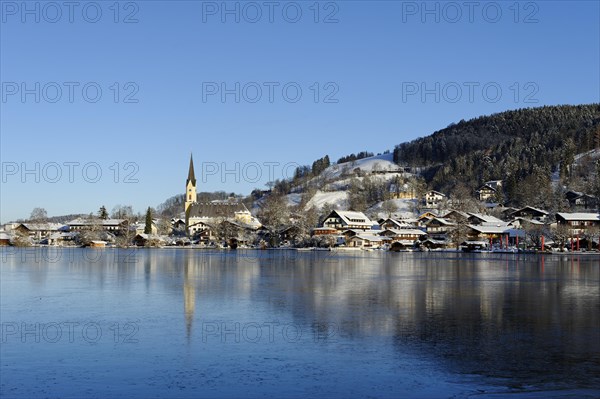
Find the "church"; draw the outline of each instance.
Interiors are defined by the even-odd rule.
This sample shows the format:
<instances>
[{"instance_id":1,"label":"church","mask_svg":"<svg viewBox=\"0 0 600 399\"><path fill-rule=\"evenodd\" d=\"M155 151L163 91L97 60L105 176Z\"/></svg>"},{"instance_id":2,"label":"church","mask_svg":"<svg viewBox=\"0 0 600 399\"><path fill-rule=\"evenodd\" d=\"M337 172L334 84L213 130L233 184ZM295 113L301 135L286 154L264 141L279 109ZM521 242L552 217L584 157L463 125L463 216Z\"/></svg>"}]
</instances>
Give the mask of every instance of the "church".
<instances>
[{"instance_id":1,"label":"church","mask_svg":"<svg viewBox=\"0 0 600 399\"><path fill-rule=\"evenodd\" d=\"M186 229L187 233L192 236L199 232L209 229L225 221L232 223L244 228L256 229L261 226L260 222L252 215L245 205L234 198L221 201L197 202L197 181L195 177L193 158L191 155L186 183L186 190L184 206Z\"/></svg>"}]
</instances>

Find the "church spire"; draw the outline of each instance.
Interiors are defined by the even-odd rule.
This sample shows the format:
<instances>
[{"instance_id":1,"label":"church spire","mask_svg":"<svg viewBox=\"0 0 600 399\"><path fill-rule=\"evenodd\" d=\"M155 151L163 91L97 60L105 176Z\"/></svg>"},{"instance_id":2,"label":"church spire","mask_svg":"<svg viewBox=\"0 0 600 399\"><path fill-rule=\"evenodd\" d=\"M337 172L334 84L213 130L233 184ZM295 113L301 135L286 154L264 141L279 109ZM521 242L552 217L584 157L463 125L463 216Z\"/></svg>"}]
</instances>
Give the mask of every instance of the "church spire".
<instances>
[{"instance_id":1,"label":"church spire","mask_svg":"<svg viewBox=\"0 0 600 399\"><path fill-rule=\"evenodd\" d=\"M194 170L193 160L193 156L194 155L190 154L190 160L188 176L186 183L186 185L191 181L193 186L196 186L196 180Z\"/></svg>"},{"instance_id":2,"label":"church spire","mask_svg":"<svg viewBox=\"0 0 600 399\"><path fill-rule=\"evenodd\" d=\"M190 154L190 161L188 175L186 182L186 189L184 210L186 214L186 225L187 223L187 217L188 211L191 205L195 203L197 199L196 186L196 180L194 171L193 158Z\"/></svg>"}]
</instances>

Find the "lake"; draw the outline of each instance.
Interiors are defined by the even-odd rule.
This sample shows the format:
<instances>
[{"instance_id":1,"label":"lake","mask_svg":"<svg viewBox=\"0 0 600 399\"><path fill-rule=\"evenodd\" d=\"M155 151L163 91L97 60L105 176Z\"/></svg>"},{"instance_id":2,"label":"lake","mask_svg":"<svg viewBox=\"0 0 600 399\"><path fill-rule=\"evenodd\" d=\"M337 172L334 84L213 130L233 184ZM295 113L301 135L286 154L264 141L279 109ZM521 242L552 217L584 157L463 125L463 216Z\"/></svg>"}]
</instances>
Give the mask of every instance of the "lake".
<instances>
[{"instance_id":1,"label":"lake","mask_svg":"<svg viewBox=\"0 0 600 399\"><path fill-rule=\"evenodd\" d=\"M1 248L0 283L1 360L0 393L3 398L68 397L130 398L253 397L303 398L372 397L401 398L462 397L499 398L511 392L511 397L600 397L600 255L548 255L425 253L256 251L219 251L180 249L109 249Z\"/></svg>"}]
</instances>

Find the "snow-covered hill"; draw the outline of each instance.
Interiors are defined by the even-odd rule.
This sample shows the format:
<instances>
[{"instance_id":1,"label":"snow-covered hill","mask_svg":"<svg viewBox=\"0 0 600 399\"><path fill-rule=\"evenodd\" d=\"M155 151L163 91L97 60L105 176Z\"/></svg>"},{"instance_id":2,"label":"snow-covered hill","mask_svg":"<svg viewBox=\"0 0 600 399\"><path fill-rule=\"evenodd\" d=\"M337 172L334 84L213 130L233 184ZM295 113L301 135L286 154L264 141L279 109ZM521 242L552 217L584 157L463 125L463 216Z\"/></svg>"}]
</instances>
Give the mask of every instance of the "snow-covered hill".
<instances>
[{"instance_id":1,"label":"snow-covered hill","mask_svg":"<svg viewBox=\"0 0 600 399\"><path fill-rule=\"evenodd\" d=\"M414 211L416 205L415 200L401 199L388 200L395 205L396 209L391 216L397 219L409 219L413 218L417 216ZM383 202L380 202L369 208L366 212L367 214L376 216L378 218L376 219L385 218L389 217L388 213L382 210Z\"/></svg>"},{"instance_id":2,"label":"snow-covered hill","mask_svg":"<svg viewBox=\"0 0 600 399\"><path fill-rule=\"evenodd\" d=\"M328 179L334 179L339 177L346 173L350 173L359 168L362 172L383 171L399 171L402 169L393 162L393 153L388 153L345 163L331 165L323 171L322 176Z\"/></svg>"},{"instance_id":3,"label":"snow-covered hill","mask_svg":"<svg viewBox=\"0 0 600 399\"><path fill-rule=\"evenodd\" d=\"M337 191L327 192L317 191L317 192L306 205L306 209L313 207L318 210L322 209L325 204L332 205L336 209L343 210L347 210L348 204L348 193L345 191Z\"/></svg>"}]
</instances>

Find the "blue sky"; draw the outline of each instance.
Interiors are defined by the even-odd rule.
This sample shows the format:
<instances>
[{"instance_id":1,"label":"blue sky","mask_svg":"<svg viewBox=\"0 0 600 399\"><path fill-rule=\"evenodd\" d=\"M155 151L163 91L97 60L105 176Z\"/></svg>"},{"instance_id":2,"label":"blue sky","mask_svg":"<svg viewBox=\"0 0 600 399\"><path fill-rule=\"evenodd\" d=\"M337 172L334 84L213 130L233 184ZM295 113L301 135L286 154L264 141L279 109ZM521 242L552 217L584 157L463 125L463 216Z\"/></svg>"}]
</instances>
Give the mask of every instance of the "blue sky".
<instances>
[{"instance_id":1,"label":"blue sky","mask_svg":"<svg viewBox=\"0 0 600 399\"><path fill-rule=\"evenodd\" d=\"M139 1L75 2L72 11L60 2L2 2L0 33L0 117L2 176L0 221L28 217L33 207L45 207L50 215L96 212L102 204L110 210L117 204L132 205L137 212L157 205L170 196L183 192L190 151L194 154L201 192L221 190L246 194L267 182L270 171L276 179L291 173L295 164L308 164L327 153L333 159L363 150L382 152L402 142L426 135L457 121L509 109L546 105L600 102L600 9L597 1L474 2L471 9L463 2L340 1L336 2L261 2ZM221 169L233 171L222 176Z\"/></svg>"}]
</instances>

